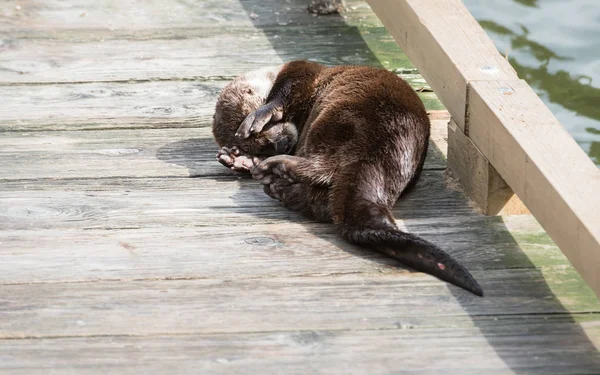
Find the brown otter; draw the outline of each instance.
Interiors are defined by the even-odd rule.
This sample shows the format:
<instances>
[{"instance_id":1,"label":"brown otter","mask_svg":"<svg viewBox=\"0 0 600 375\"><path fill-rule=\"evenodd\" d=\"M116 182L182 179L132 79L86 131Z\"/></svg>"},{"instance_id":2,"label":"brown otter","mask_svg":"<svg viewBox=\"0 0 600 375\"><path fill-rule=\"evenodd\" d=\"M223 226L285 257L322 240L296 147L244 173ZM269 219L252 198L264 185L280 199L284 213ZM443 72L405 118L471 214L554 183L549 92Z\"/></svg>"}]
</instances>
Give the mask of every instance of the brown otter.
<instances>
[{"instance_id":1,"label":"brown otter","mask_svg":"<svg viewBox=\"0 0 600 375\"><path fill-rule=\"evenodd\" d=\"M260 75L250 74L239 79L224 89L218 101L213 130L217 143L222 147L217 157L221 163L239 171L250 171L253 177L265 185L265 192L291 209L323 222L333 222L342 236L350 241L388 255L413 268L433 275L481 296L484 292L468 271L440 248L416 236L399 230L390 210L400 196L415 180L422 169L427 149L430 125L424 105L409 85L394 74L385 70L359 66L329 67L306 61L294 61L277 68L277 78L263 72L261 77L267 77L258 90L252 80ZM264 102L263 94L268 83L272 86ZM246 95L232 95L235 90Z\"/></svg>"},{"instance_id":2,"label":"brown otter","mask_svg":"<svg viewBox=\"0 0 600 375\"><path fill-rule=\"evenodd\" d=\"M239 76L222 89L217 102L216 109L213 119L213 136L221 149L217 158L222 164L240 172L249 172L251 168L267 156L290 153L297 142L298 134L296 126L288 122L273 122L263 129L260 134L244 139L234 136L240 125L246 117L264 104L278 73L283 66L277 66L255 70ZM244 149L243 155L239 149Z\"/></svg>"}]
</instances>

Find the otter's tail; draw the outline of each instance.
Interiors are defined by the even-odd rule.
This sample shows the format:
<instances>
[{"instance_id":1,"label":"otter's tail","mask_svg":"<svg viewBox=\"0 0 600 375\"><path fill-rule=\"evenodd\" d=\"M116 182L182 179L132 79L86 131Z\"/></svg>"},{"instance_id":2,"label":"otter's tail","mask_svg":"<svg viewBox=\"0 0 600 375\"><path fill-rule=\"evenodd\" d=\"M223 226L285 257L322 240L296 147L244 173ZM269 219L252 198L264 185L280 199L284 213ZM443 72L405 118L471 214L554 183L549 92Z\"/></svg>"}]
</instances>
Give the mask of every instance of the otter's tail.
<instances>
[{"instance_id":1,"label":"otter's tail","mask_svg":"<svg viewBox=\"0 0 600 375\"><path fill-rule=\"evenodd\" d=\"M443 280L467 290L479 296L483 296L483 290L466 268L437 246L414 235L400 231L390 219L392 215L386 207L372 207L361 212L362 225L349 225L345 223L338 223L337 226L342 236L351 242L364 246L385 254L412 268L435 276ZM363 216L370 214L370 218Z\"/></svg>"}]
</instances>

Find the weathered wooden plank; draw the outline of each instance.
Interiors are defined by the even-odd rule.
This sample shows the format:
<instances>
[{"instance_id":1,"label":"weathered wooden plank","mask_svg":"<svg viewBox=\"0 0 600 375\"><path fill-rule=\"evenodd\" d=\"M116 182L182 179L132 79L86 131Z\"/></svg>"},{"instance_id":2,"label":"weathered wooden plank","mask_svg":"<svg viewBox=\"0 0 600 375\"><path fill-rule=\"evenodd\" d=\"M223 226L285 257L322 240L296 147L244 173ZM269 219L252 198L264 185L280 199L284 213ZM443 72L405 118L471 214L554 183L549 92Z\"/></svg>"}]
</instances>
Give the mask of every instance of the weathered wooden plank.
<instances>
[{"instance_id":1,"label":"weathered wooden plank","mask_svg":"<svg viewBox=\"0 0 600 375\"><path fill-rule=\"evenodd\" d=\"M0 164L12 167L0 169L0 180L48 178L81 178L190 176L195 177L206 176L231 175L232 173L216 161L217 146L212 138L211 129L205 127L184 129L139 129L92 131L32 132L4 132L0 138ZM431 143L425 169L445 169L445 163L436 145Z\"/></svg>"},{"instance_id":2,"label":"weathered wooden plank","mask_svg":"<svg viewBox=\"0 0 600 375\"><path fill-rule=\"evenodd\" d=\"M309 59L330 65L353 64L383 66L378 58L385 58L387 68L412 68L405 55L398 49L383 28L365 31L364 38L358 28L347 26L314 28L293 26L283 26L263 31L254 29L237 29L224 32L222 28L211 30L189 31L183 30L173 35L143 35L137 40L111 32L103 36L91 31L85 35L96 35L94 40L85 39L77 41L70 37L58 39L35 38L8 34L2 37L0 61L0 82L9 83L116 81L164 79L186 79L230 77L261 67L299 59ZM388 46L391 53L375 56L367 43Z\"/></svg>"},{"instance_id":3,"label":"weathered wooden plank","mask_svg":"<svg viewBox=\"0 0 600 375\"><path fill-rule=\"evenodd\" d=\"M153 227L166 225L189 226L228 225L232 221L263 223L293 220L305 222L299 214L293 213L265 194L260 184L248 178L241 179L236 176L228 177L127 179L118 178L83 180L42 180L6 181L0 184L0 229L38 229L110 228ZM462 193L446 186L443 171L425 171L415 188L400 199L393 210L399 219L434 218L475 214Z\"/></svg>"},{"instance_id":4,"label":"weathered wooden plank","mask_svg":"<svg viewBox=\"0 0 600 375\"><path fill-rule=\"evenodd\" d=\"M306 11L308 3L304 0L289 0L285 1L271 0L205 0L201 2L190 2L173 0L153 1L146 1L142 4L136 1L84 0L72 0L67 4L59 0L30 0L17 3L6 1L0 2L0 31L24 29L57 30L65 29L76 30L84 29L121 30L160 29L178 27L194 28L227 27L238 26L262 28L266 26L294 24L318 25L343 23L342 16L322 17L314 17ZM345 18L359 19L363 23L376 23L370 9L355 1L350 1Z\"/></svg>"},{"instance_id":5,"label":"weathered wooden plank","mask_svg":"<svg viewBox=\"0 0 600 375\"><path fill-rule=\"evenodd\" d=\"M452 120L449 125L447 166L452 170L453 176L458 178L467 196L474 201L481 212L487 215L501 215L530 214L529 211L483 154Z\"/></svg>"},{"instance_id":6,"label":"weathered wooden plank","mask_svg":"<svg viewBox=\"0 0 600 375\"><path fill-rule=\"evenodd\" d=\"M0 95L3 99L3 105L0 109L0 131L83 130L123 128L211 127L216 102L219 92L229 81L166 82L122 83L103 83L48 85L0 86Z\"/></svg>"},{"instance_id":7,"label":"weathered wooden plank","mask_svg":"<svg viewBox=\"0 0 600 375\"><path fill-rule=\"evenodd\" d=\"M159 81L161 82L125 83L100 83L49 85L0 86L0 96L4 102L0 109L0 131L80 130L138 128L203 127L211 126L217 98L220 91L229 81ZM420 96L429 109L437 108L438 99L430 92L420 92ZM411 74L400 76L416 88L423 87L424 83L419 75Z\"/></svg>"},{"instance_id":8,"label":"weathered wooden plank","mask_svg":"<svg viewBox=\"0 0 600 375\"><path fill-rule=\"evenodd\" d=\"M512 374L569 375L592 374L600 371L600 357L593 345L600 346L600 327L597 322L573 323L566 319L531 318L491 320L477 323L482 327L467 327L424 329L400 329L352 331L302 331L138 337L105 337L83 338L0 340L0 371L12 374L46 374L50 371L60 373L103 374L109 371L121 374L162 373L197 374L225 373L230 374L280 374L283 368L286 374L387 374L391 373L414 374Z\"/></svg>"},{"instance_id":9,"label":"weathered wooden plank","mask_svg":"<svg viewBox=\"0 0 600 375\"><path fill-rule=\"evenodd\" d=\"M151 227L132 229L68 229L64 219L54 217L56 221L64 220L50 229L39 229L34 220L30 220L31 228L16 230L5 228L0 232L0 284L58 282L74 282L104 280L129 280L159 278L212 278L237 279L281 276L292 277L357 273L406 275L408 271L396 262L386 257L343 241L330 224L298 223L298 218L276 224L264 224L264 219L246 215L232 216L226 223L217 216L225 216L215 210L215 220L211 221L206 215L189 215L174 207L169 217L150 206L144 216L158 217ZM397 221L400 227L438 244L472 270L569 266L568 261L531 217L499 219L484 217L456 217L450 221L446 219L415 219ZM122 222L122 211L115 214L109 210L100 215L103 224L109 226ZM79 222L71 218L72 227L89 224L89 214ZM145 225L131 220L131 225ZM279 213L283 217L287 212L283 209Z\"/></svg>"},{"instance_id":10,"label":"weathered wooden plank","mask_svg":"<svg viewBox=\"0 0 600 375\"><path fill-rule=\"evenodd\" d=\"M461 0L448 0L441 2L434 2L423 0L404 0L400 1L380 0L367 0L370 5L396 41L403 49L440 98L460 128L468 135L465 129L465 118L468 82L483 80L517 79L516 73L505 58L499 54L494 44L465 7Z\"/></svg>"},{"instance_id":11,"label":"weathered wooden plank","mask_svg":"<svg viewBox=\"0 0 600 375\"><path fill-rule=\"evenodd\" d=\"M371 329L396 328L399 323L416 326L449 327L457 318L507 316L514 315L600 312L600 303L572 268L553 267L545 269L484 270L472 272L486 292L486 298L480 298L425 274L413 273L402 275L347 275L320 277L261 278L244 280L230 279L157 280L80 283L58 283L3 285L0 289L0 338L113 335L135 335L195 333L258 332L304 329L308 330Z\"/></svg>"},{"instance_id":12,"label":"weathered wooden plank","mask_svg":"<svg viewBox=\"0 0 600 375\"><path fill-rule=\"evenodd\" d=\"M240 2L233 0L226 0L222 1L210 0L197 3L192 3L177 1L152 1L142 4L132 1L87 1L83 0L66 3L59 1L29 1L16 4L12 2L2 2L0 6L0 20L4 30L23 27L44 29L61 28L89 28L112 29L126 28L130 29L154 27L158 28L171 26L177 22L187 26L194 26L214 25L224 21L229 21L234 24L252 26L252 20ZM259 23L275 21L271 11L268 17L259 17L255 20ZM275 1L265 1L265 6L258 9L266 12L269 5L275 5ZM294 14L299 15L301 10L294 8ZM261 6L257 1L253 6Z\"/></svg>"},{"instance_id":13,"label":"weathered wooden plank","mask_svg":"<svg viewBox=\"0 0 600 375\"><path fill-rule=\"evenodd\" d=\"M477 146L531 211L592 288L600 295L600 204L600 171L578 145L525 81L472 82L470 86L469 115L470 137Z\"/></svg>"}]
</instances>

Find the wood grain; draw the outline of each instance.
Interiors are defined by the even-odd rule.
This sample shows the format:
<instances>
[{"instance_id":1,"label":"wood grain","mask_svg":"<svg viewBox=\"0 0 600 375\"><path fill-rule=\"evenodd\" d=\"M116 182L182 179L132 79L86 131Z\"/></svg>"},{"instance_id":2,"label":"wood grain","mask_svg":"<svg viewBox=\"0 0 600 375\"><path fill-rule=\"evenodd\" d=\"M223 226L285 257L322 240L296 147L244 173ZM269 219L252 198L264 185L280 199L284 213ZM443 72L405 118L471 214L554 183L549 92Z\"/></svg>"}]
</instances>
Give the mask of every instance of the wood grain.
<instances>
[{"instance_id":1,"label":"wood grain","mask_svg":"<svg viewBox=\"0 0 600 375\"><path fill-rule=\"evenodd\" d=\"M22 29L55 30L73 30L78 32L87 29L107 30L111 31L180 28L220 28L224 30L233 27L254 27L281 26L298 24L307 25L341 24L345 21L341 16L323 17L314 17L306 11L307 2L303 0L280 1L276 0L205 0L201 2L193 2L170 0L138 2L134 1L86 0L72 0L67 3L59 0L30 0L17 3L0 2L0 31L10 31ZM376 18L364 2L350 1L345 16L361 20L364 23L377 23Z\"/></svg>"},{"instance_id":2,"label":"wood grain","mask_svg":"<svg viewBox=\"0 0 600 375\"><path fill-rule=\"evenodd\" d=\"M529 86L522 81L475 82L471 84L469 108L470 134L472 140L531 211L592 288L600 296L600 275L597 271L600 265L600 171L578 145Z\"/></svg>"},{"instance_id":3,"label":"wood grain","mask_svg":"<svg viewBox=\"0 0 600 375\"><path fill-rule=\"evenodd\" d=\"M265 194L260 184L249 178L240 178L236 176L189 178L145 178L127 179L121 178L99 179L6 181L0 184L0 219L2 229L69 228L118 228L162 226L171 223L181 226L228 225L233 221L256 223L263 222L284 222L291 219L304 221L299 214L293 213ZM399 200L393 211L398 219L437 218L453 216L473 215L473 210L468 204L462 193L446 186L443 171L426 171L414 189ZM222 167L226 173L234 173Z\"/></svg>"},{"instance_id":4,"label":"wood grain","mask_svg":"<svg viewBox=\"0 0 600 375\"><path fill-rule=\"evenodd\" d=\"M378 330L308 331L284 331L276 332L137 337L110 337L8 340L0 340L0 372L14 374L46 374L51 370L58 373L101 374L110 371L121 374L160 373L176 373L279 374L283 368L287 374L387 374L391 373L460 375L491 374L537 374L541 375L594 374L600 369L600 358L593 345L599 346L600 328L597 322L573 323L566 319L545 316L539 317L479 321L480 327L453 327L430 329L411 329L400 320L397 329ZM565 350L564 342L569 342L569 349ZM591 337L588 341L583 330ZM550 321L553 329L547 329Z\"/></svg>"},{"instance_id":5,"label":"wood grain","mask_svg":"<svg viewBox=\"0 0 600 375\"><path fill-rule=\"evenodd\" d=\"M75 84L0 86L0 94L4 105L0 107L0 131L81 130L124 129L143 129L182 127L211 127L218 94L228 81L208 81L172 81L125 83L95 83ZM416 88L423 86L422 78L418 75L411 74L400 76ZM433 93L421 92L420 96L427 105L435 108L437 100ZM441 126L434 126L434 134L440 134Z\"/></svg>"},{"instance_id":6,"label":"wood grain","mask_svg":"<svg viewBox=\"0 0 600 375\"><path fill-rule=\"evenodd\" d=\"M448 0L441 2L434 2L423 0L403 0L399 1L381 0L368 0L369 4L393 37L406 53L442 101L460 128L468 135L465 118L468 83L473 81L488 80L518 79L516 73L505 58L500 55L493 43L464 5L461 0Z\"/></svg>"},{"instance_id":7,"label":"wood grain","mask_svg":"<svg viewBox=\"0 0 600 375\"><path fill-rule=\"evenodd\" d=\"M282 219L288 213L283 209L278 213L283 217L274 224L267 224L265 218L240 215L236 222L247 224L231 225L235 217L225 223L217 216L224 216L216 212L214 221L200 215L196 220L189 214L185 220L180 218L180 209L174 208L170 217L149 207L150 214L137 216L157 216L157 220L149 224L132 222L130 228L79 227L92 224L101 220L74 219L43 229L33 220L29 220L30 227L16 230L4 228L0 233L0 284L25 283L74 282L108 280L214 278L237 279L274 277L327 276L352 273L406 275L407 269L391 259L343 241L331 225L303 222L291 215L288 221ZM501 221L494 218L474 217L456 217L452 219L407 219L397 221L400 227L438 244L471 270L521 269L547 267L569 267L568 261L531 217ZM107 209L103 225L119 225L119 216L136 212L120 212L114 215Z\"/></svg>"},{"instance_id":8,"label":"wood grain","mask_svg":"<svg viewBox=\"0 0 600 375\"><path fill-rule=\"evenodd\" d=\"M403 275L345 275L324 277L280 277L242 280L234 279L157 280L80 283L2 285L0 298L3 302L0 312L0 338L55 337L107 335L131 335L284 331L301 328L305 330L380 329L397 327L398 322L415 326L446 327L460 317L470 320L501 315L585 313L599 311L600 304L572 268L554 267L546 270L526 269L473 271L486 293L486 298L480 298L423 273L411 273Z\"/></svg>"},{"instance_id":9,"label":"wood grain","mask_svg":"<svg viewBox=\"0 0 600 375\"><path fill-rule=\"evenodd\" d=\"M96 39L75 41L70 37L54 39L8 34L1 47L0 64L0 83L38 83L183 79L211 79L236 76L247 71L292 60L307 59L330 65L355 64L381 67L380 61L371 51L358 29L351 26L312 28L290 26L266 30L246 29L223 32L220 27L208 32L204 30L191 33L184 29L174 35L151 35L139 38L109 34L102 36L93 31L87 32ZM382 29L366 35L372 44L391 44L392 40ZM389 56L388 68L413 68L399 51L399 57Z\"/></svg>"},{"instance_id":10,"label":"wood grain","mask_svg":"<svg viewBox=\"0 0 600 375\"><path fill-rule=\"evenodd\" d=\"M600 303L532 216L487 218L472 212L461 192L450 189L443 173L447 143L446 113L433 113L432 143L422 181L393 209L400 227L436 242L470 268L486 290L486 298L478 298L425 274L408 271L390 260L344 243L330 225L316 224L275 204L250 179L238 179L215 161L210 126L216 95L227 79L254 68L303 57L334 65L355 63L388 68L399 74L416 71L364 2L347 0L348 11L341 16L313 18L304 11L308 0L222 0L193 1L31 0L0 2L0 334L0 374L63 373L281 373L404 373L475 374L479 373L594 374L600 368L598 315ZM442 91L451 92L461 82L444 63ZM436 65L448 60L425 42L420 53ZM410 0L423 17L440 11L439 5ZM429 110L443 109L433 92L420 92ZM456 10L445 9L444 22L456 25ZM412 87L430 89L420 76L411 75ZM465 36L451 33L443 37L459 44Z\"/></svg>"},{"instance_id":11,"label":"wood grain","mask_svg":"<svg viewBox=\"0 0 600 375\"><path fill-rule=\"evenodd\" d=\"M30 132L14 132L2 133L0 140L0 164L12 166L0 169L0 180L32 179L43 178L97 178L120 177L200 177L224 175L232 175L231 171L219 164L216 160L217 147L212 138L211 129L206 127L183 129L139 129L92 131ZM430 169L443 169L446 165L435 145L431 143L425 168Z\"/></svg>"}]
</instances>

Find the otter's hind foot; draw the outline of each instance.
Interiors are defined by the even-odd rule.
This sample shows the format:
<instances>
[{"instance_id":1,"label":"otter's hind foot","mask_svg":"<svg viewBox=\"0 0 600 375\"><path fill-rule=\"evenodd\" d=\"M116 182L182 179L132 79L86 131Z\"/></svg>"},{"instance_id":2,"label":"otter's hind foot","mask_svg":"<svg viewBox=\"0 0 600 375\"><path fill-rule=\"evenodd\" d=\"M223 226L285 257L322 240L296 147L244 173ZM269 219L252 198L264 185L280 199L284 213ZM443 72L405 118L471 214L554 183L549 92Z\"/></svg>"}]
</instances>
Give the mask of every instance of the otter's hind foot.
<instances>
[{"instance_id":1,"label":"otter's hind foot","mask_svg":"<svg viewBox=\"0 0 600 375\"><path fill-rule=\"evenodd\" d=\"M264 192L270 197L278 200L286 207L294 211L300 212L311 218L321 222L331 222L331 217L328 204L328 196L329 188L320 186L312 186L301 182L291 183L286 179L275 177L271 183L264 186Z\"/></svg>"},{"instance_id":2,"label":"otter's hind foot","mask_svg":"<svg viewBox=\"0 0 600 375\"><path fill-rule=\"evenodd\" d=\"M264 185L269 185L278 180L285 180L290 184L298 182L297 174L296 174L295 169L298 163L297 158L287 155L278 155L267 158L251 170L253 178Z\"/></svg>"}]
</instances>

